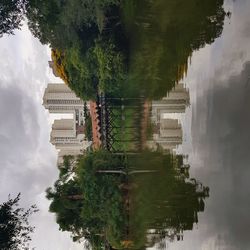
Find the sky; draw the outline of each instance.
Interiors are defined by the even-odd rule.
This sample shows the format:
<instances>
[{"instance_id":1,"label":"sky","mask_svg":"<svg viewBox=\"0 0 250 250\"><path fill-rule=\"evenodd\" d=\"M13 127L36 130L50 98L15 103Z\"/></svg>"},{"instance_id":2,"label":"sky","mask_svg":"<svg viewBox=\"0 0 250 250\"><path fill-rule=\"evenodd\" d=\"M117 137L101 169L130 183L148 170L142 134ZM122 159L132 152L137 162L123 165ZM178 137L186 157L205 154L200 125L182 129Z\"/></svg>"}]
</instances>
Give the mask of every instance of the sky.
<instances>
[{"instance_id":1,"label":"sky","mask_svg":"<svg viewBox=\"0 0 250 250\"><path fill-rule=\"evenodd\" d=\"M185 115L183 127L188 139L184 142L183 149L184 153L189 155L190 169L190 175L197 179L210 188L210 196L205 202L205 212L199 214L199 221L192 231L185 231L183 241L168 244L169 249L202 250L250 250L249 234L250 230L250 219L249 215L250 207L250 130L250 43L250 19L249 15L250 1L244 0L226 1L225 9L232 12L231 18L225 22L223 34L212 44L193 54L187 77L184 80L190 91L191 104Z\"/></svg>"},{"instance_id":2,"label":"sky","mask_svg":"<svg viewBox=\"0 0 250 250\"><path fill-rule=\"evenodd\" d=\"M250 18L249 14L250 6L250 0L226 1L225 9L232 12L231 18L226 20L223 34L213 44L193 53L191 62L185 82L190 91L191 104L183 119L183 126L185 138L183 146L184 153L188 154L191 167L190 171L191 175L210 188L210 196L205 203L205 212L199 214L199 221L193 231L184 232L184 241L168 244L169 249L202 250L250 250L250 241L248 237L250 226L249 212L250 208L250 168L249 164L250 160L250 114L249 110L250 104ZM46 200L44 190L53 184L59 174L56 165L57 152L49 142L52 119L42 105L42 98L44 90L48 82L59 82L53 76L48 66L50 55L49 48L40 44L28 31L27 26L23 25L22 30L16 32L14 36L5 36L0 39L0 174L0 202L5 201L10 193L13 198L21 191L21 205L28 208L32 204L36 203L40 211L31 218L31 224L36 227L31 244L38 250L72 250L83 249L78 245L72 243L68 233L59 232L54 215L48 212L49 202Z\"/></svg>"},{"instance_id":3,"label":"sky","mask_svg":"<svg viewBox=\"0 0 250 250\"><path fill-rule=\"evenodd\" d=\"M48 212L49 203L45 197L45 189L53 184L58 176L58 172L56 164L57 157L57 153L55 149L49 142L49 136L52 122L55 117L50 117L47 110L42 106L42 96L47 83L52 82L60 82L60 79L53 76L48 64L50 57L50 49L42 44L31 35L25 23L21 30L15 32L15 36L5 36L0 39L0 150L0 202L6 201L9 193L13 198L21 191L21 199L20 204L27 208L34 203L39 207L40 211L31 217L30 223L36 227L35 232L33 235L32 244L38 250L69 250L81 249L78 244L73 244L68 233L64 233L58 230L58 226L55 221L55 216Z\"/></svg>"}]
</instances>

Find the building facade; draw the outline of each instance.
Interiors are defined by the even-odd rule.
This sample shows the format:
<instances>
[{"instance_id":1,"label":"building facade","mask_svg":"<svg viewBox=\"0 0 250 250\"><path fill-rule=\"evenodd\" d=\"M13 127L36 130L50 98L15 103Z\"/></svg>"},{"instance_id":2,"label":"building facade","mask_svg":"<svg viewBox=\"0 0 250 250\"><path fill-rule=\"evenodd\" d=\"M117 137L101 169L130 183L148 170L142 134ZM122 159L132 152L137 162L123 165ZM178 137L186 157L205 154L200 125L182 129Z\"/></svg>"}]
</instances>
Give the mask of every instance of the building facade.
<instances>
[{"instance_id":1,"label":"building facade","mask_svg":"<svg viewBox=\"0 0 250 250\"><path fill-rule=\"evenodd\" d=\"M55 84L49 83L46 89L45 90L43 98L43 104L45 108L49 110L50 113L72 113L77 111L75 110L83 110L84 106L84 101L77 97L73 91L65 84Z\"/></svg>"},{"instance_id":2,"label":"building facade","mask_svg":"<svg viewBox=\"0 0 250 250\"><path fill-rule=\"evenodd\" d=\"M55 120L52 126L52 130L50 136L50 141L55 147L59 151L58 159L58 163L62 161L64 155L72 155L74 156L82 154L90 145L90 142L86 140L85 135L84 103L84 101L77 97L73 91L65 84L54 84L50 83L45 90L43 98L43 105L50 113L54 113L67 114L71 113L73 117L72 119L65 119Z\"/></svg>"}]
</instances>

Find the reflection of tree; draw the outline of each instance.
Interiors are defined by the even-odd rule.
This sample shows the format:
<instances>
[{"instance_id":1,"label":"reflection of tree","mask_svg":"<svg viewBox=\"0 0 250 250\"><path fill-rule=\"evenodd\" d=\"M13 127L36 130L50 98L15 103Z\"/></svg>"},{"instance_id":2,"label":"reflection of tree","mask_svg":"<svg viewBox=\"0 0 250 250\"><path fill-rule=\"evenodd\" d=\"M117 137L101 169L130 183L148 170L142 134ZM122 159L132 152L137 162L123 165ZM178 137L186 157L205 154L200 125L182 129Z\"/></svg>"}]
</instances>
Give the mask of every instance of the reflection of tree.
<instances>
[{"instance_id":1,"label":"reflection of tree","mask_svg":"<svg viewBox=\"0 0 250 250\"><path fill-rule=\"evenodd\" d=\"M132 49L131 52L130 79L132 83L132 88L139 86L140 91L142 88L149 97L162 97L173 87L175 83L182 79L187 71L188 60L191 56L193 51L203 47L207 44L211 44L222 32L225 14L223 7L223 0L202 0L204 1L190 0L186 1L180 0L159 0L155 1L147 0L129 0L124 4L125 22ZM130 16L127 15L128 9L130 9Z\"/></svg>"},{"instance_id":2,"label":"reflection of tree","mask_svg":"<svg viewBox=\"0 0 250 250\"><path fill-rule=\"evenodd\" d=\"M136 249L161 243L167 238L172 239L181 239L183 230L191 230L194 223L198 222L197 212L204 210L204 198L208 196L208 189L204 187L193 179L189 179L188 165L184 165L182 156L165 155L159 152L147 152L129 155L116 155L103 151L91 152L79 159L78 163L72 168L68 167L68 159L65 157L65 164L61 167L59 180L55 181L54 188L47 189L47 197L51 200L50 211L56 213L59 226L61 230L71 232L74 240L86 239L95 250L110 244L114 249L135 247Z\"/></svg>"},{"instance_id":3,"label":"reflection of tree","mask_svg":"<svg viewBox=\"0 0 250 250\"><path fill-rule=\"evenodd\" d=\"M148 152L141 155L140 158L133 159L132 164L138 168L149 169L153 168L159 171L149 175L135 175L131 180L136 188L131 191L130 195L131 199L130 222L130 237L137 248L145 246L152 246L156 244L164 243L166 239L172 240L176 239L179 240L183 238L182 233L186 230L192 230L193 224L198 222L198 212L204 211L204 198L208 196L209 189L194 179L189 179L188 170L189 166L183 164L183 157L179 156L163 155L157 152Z\"/></svg>"}]
</instances>

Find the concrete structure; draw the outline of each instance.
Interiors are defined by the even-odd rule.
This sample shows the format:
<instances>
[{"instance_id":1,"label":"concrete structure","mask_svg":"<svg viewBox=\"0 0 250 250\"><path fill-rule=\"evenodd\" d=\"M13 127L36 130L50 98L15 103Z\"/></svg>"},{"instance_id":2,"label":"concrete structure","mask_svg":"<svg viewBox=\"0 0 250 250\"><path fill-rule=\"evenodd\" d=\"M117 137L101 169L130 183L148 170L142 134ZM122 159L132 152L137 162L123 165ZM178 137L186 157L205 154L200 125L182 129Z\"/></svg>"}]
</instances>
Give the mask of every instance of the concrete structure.
<instances>
[{"instance_id":1,"label":"concrete structure","mask_svg":"<svg viewBox=\"0 0 250 250\"><path fill-rule=\"evenodd\" d=\"M84 105L84 101L77 97L73 91L65 84L54 84L50 83L45 90L43 98L43 104L45 108L49 110L50 113L72 113L78 111L83 111Z\"/></svg>"},{"instance_id":2,"label":"concrete structure","mask_svg":"<svg viewBox=\"0 0 250 250\"><path fill-rule=\"evenodd\" d=\"M55 120L52 126L52 129L50 137L50 141L56 148L59 152L58 159L58 164L63 162L63 155L71 155L76 156L83 153L91 143L85 139L85 130L84 107L84 101L77 97L73 91L65 84L54 84L50 83L45 90L43 98L43 104L45 108L49 110L50 113L59 113L63 114L72 113L73 117L72 119L65 119Z\"/></svg>"},{"instance_id":3,"label":"concrete structure","mask_svg":"<svg viewBox=\"0 0 250 250\"><path fill-rule=\"evenodd\" d=\"M75 123L75 119L63 119L59 120L55 120L52 126L50 141L56 148L59 152L59 157L62 157L61 158L65 155L76 155L83 154L84 151L90 146L90 142L88 142L85 138L84 133L78 133L77 127ZM58 159L59 162L63 159Z\"/></svg>"},{"instance_id":4,"label":"concrete structure","mask_svg":"<svg viewBox=\"0 0 250 250\"><path fill-rule=\"evenodd\" d=\"M177 84L175 88L176 89L171 90L168 95L160 100L154 101L152 101L152 118L153 122L158 123L160 120L161 115L164 113L184 113L187 106L189 105L190 101L189 91L185 88L183 84Z\"/></svg>"},{"instance_id":5,"label":"concrete structure","mask_svg":"<svg viewBox=\"0 0 250 250\"><path fill-rule=\"evenodd\" d=\"M51 137L52 138L68 137L73 138L76 136L76 131L74 121L74 119L61 119L59 120L55 120L52 126Z\"/></svg>"}]
</instances>

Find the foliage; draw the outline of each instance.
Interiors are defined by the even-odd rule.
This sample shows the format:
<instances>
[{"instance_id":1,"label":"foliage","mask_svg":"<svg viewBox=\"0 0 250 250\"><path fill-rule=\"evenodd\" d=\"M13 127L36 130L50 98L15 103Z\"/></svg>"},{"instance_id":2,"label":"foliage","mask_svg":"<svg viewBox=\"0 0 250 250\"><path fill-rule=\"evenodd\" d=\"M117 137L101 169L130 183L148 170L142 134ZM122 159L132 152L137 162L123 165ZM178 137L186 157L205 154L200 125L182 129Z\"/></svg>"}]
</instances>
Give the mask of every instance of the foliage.
<instances>
[{"instance_id":1,"label":"foliage","mask_svg":"<svg viewBox=\"0 0 250 250\"><path fill-rule=\"evenodd\" d=\"M68 75L69 82L69 86L74 90L76 94L84 99L95 99L97 90L98 81L96 71L97 69L95 57L93 54L93 50L92 48L86 51L84 55L81 54L81 49L76 47L72 47L65 52L66 67L66 71Z\"/></svg>"},{"instance_id":2,"label":"foliage","mask_svg":"<svg viewBox=\"0 0 250 250\"><path fill-rule=\"evenodd\" d=\"M82 204L83 198L80 191L78 183L74 180L66 178L62 175L61 178L55 182L54 187L46 190L47 194L47 198L52 201L50 208L50 212L56 213L56 220L60 227L60 230L65 231L71 231L73 236L80 234L81 230L81 222L79 221L80 211Z\"/></svg>"},{"instance_id":3,"label":"foliage","mask_svg":"<svg viewBox=\"0 0 250 250\"><path fill-rule=\"evenodd\" d=\"M56 220L60 227L60 230L71 232L73 239L78 241L82 239L87 240L94 249L100 249L106 240L112 245L119 246L123 236L122 232L124 224L124 215L122 191L119 186L122 180L122 176L109 174L97 172L101 170L116 169L122 167L119 157L113 157L109 152L100 151L98 152L91 152L81 158L75 168L65 172L66 168L60 169L61 172L59 178L55 183L53 188L47 188L47 198L51 200L50 211L56 214Z\"/></svg>"},{"instance_id":4,"label":"foliage","mask_svg":"<svg viewBox=\"0 0 250 250\"><path fill-rule=\"evenodd\" d=\"M27 14L29 27L34 36L38 38L43 44L49 44L56 52L56 60L60 77L76 92L76 94L84 99L95 99L99 86L101 89L107 87L107 91L111 91L117 85L120 80L123 73L123 57L115 45L117 36L113 35L112 28L118 22L112 17L117 11L117 6L120 0L108 0L104 1L96 0L74 0L70 1L56 0L30 0L27 5Z\"/></svg>"},{"instance_id":5,"label":"foliage","mask_svg":"<svg viewBox=\"0 0 250 250\"><path fill-rule=\"evenodd\" d=\"M54 69L56 73L66 84L68 83L68 79L67 74L65 71L65 62L64 55L57 49L52 49L51 52L51 56L53 64Z\"/></svg>"},{"instance_id":6,"label":"foliage","mask_svg":"<svg viewBox=\"0 0 250 250\"><path fill-rule=\"evenodd\" d=\"M5 16L3 20L16 20L7 32L12 33L13 28L19 27L22 14L25 10L31 32L44 44L48 44L57 52L54 59L60 76L75 91L77 95L85 99L96 99L96 94L100 91L113 95L121 94L126 95L143 95L150 98L158 98L164 96L178 82L184 77L187 71L189 59L194 51L211 43L221 34L225 15L223 7L223 0L207 0L200 2L196 0L184 1L160 0L156 1L146 0L130 0L126 1L114 0L73 0L69 1L59 0L30 0L26 2L19 0L5 2L1 5L3 10L6 6L11 6L10 18Z\"/></svg>"},{"instance_id":7,"label":"foliage","mask_svg":"<svg viewBox=\"0 0 250 250\"><path fill-rule=\"evenodd\" d=\"M28 249L29 243L31 239L30 234L34 231L34 227L30 226L28 220L29 216L38 211L35 205L32 205L29 209L25 210L24 208L19 207L20 193L15 197L17 198L11 199L9 195L8 201L4 202L0 205L0 249L4 250L17 249Z\"/></svg>"},{"instance_id":8,"label":"foliage","mask_svg":"<svg viewBox=\"0 0 250 250\"><path fill-rule=\"evenodd\" d=\"M130 164L132 169L143 170L154 170L155 172L151 174L145 174L131 176L131 181L135 187L131 192L131 202L133 207L130 211L130 239L134 242L134 246L137 250L142 247L152 247L167 240L171 241L175 239L180 240L183 235L183 231L192 229L194 223L198 223L198 212L204 211L204 200L209 194L209 189L194 179L189 179L189 165L184 165L182 155L176 156L159 152L146 152L137 157L130 157ZM151 228L151 235L148 233Z\"/></svg>"},{"instance_id":9,"label":"foliage","mask_svg":"<svg viewBox=\"0 0 250 250\"><path fill-rule=\"evenodd\" d=\"M96 43L94 49L94 53L96 57L97 61L97 76L99 80L98 82L100 90L108 94L112 94L114 95L120 92L121 87L121 83L123 82L125 78L124 57L121 52L117 51L114 44L110 41L105 42L99 39Z\"/></svg>"},{"instance_id":10,"label":"foliage","mask_svg":"<svg viewBox=\"0 0 250 250\"><path fill-rule=\"evenodd\" d=\"M126 86L128 92L130 88L130 93L134 91L142 91L146 96L154 99L162 97L169 91L184 77L187 71L188 64L193 52L203 47L207 44L213 43L215 39L221 35L223 27L225 14L223 7L223 0L206 0L202 1L192 0L187 1L179 0L174 1L170 0L160 0L156 1L146 0L129 0L122 3L123 19L129 40L130 45L129 78L129 86Z\"/></svg>"},{"instance_id":11,"label":"foliage","mask_svg":"<svg viewBox=\"0 0 250 250\"><path fill-rule=\"evenodd\" d=\"M25 11L26 0L1 0L0 5L0 37L2 37L4 33L5 34L14 34L14 30L16 29L20 29L22 20L23 20L23 15Z\"/></svg>"},{"instance_id":12,"label":"foliage","mask_svg":"<svg viewBox=\"0 0 250 250\"><path fill-rule=\"evenodd\" d=\"M124 212L122 192L119 186L122 182L122 176L97 172L101 170L105 170L122 169L123 167L121 160L117 157L112 156L110 153L101 151L91 153L79 162L78 174L84 196L84 202L81 217L85 222L91 235L101 235L108 240L111 245L115 246L119 246L123 236L123 229L125 224L125 216ZM90 240L92 242L91 237Z\"/></svg>"},{"instance_id":13,"label":"foliage","mask_svg":"<svg viewBox=\"0 0 250 250\"><path fill-rule=\"evenodd\" d=\"M92 122L90 114L90 111L88 110L86 102L84 104L84 109L85 125L85 135L88 141L92 141L93 137L92 132Z\"/></svg>"},{"instance_id":14,"label":"foliage","mask_svg":"<svg viewBox=\"0 0 250 250\"><path fill-rule=\"evenodd\" d=\"M59 177L63 177L66 178L70 176L72 174L77 163L77 160L78 156L68 155L64 155L63 158L63 163L59 165L58 166L58 167L60 171Z\"/></svg>"},{"instance_id":15,"label":"foliage","mask_svg":"<svg viewBox=\"0 0 250 250\"><path fill-rule=\"evenodd\" d=\"M116 249L132 248L139 249L161 243L166 238L171 240L175 238L180 239L184 230L191 230L194 223L198 223L198 212L204 211L204 199L208 197L209 189L194 179L190 179L188 171L189 166L184 164L182 155L173 156L173 155L147 151L138 154L126 155L114 155L106 151L102 151L90 152L80 158L75 168L67 171L60 169L61 173L53 188L47 189L47 198L51 199L50 211L56 213L57 221L61 230L71 232L74 240L85 239L94 250L104 248L107 244ZM155 229L153 238L147 235L148 229Z\"/></svg>"}]
</instances>

